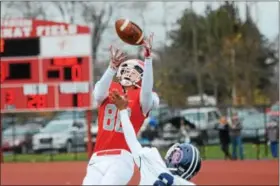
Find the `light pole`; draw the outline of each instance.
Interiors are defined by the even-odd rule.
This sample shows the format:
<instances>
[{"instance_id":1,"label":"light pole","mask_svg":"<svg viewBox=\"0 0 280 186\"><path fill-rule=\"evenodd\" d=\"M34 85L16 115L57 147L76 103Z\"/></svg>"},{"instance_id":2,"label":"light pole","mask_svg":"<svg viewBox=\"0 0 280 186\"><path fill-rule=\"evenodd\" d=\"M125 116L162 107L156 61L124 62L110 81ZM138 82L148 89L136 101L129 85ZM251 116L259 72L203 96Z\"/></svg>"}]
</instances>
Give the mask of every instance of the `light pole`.
<instances>
[{"instance_id":1,"label":"light pole","mask_svg":"<svg viewBox=\"0 0 280 186\"><path fill-rule=\"evenodd\" d=\"M190 6L192 13L192 34L193 38L192 36L193 55L193 59L195 67L195 71L197 82L197 87L201 101L200 103L203 105L204 105L203 90L202 81L201 72L199 68L198 59L197 39L196 24L194 18L193 5L193 1L190 1Z\"/></svg>"}]
</instances>

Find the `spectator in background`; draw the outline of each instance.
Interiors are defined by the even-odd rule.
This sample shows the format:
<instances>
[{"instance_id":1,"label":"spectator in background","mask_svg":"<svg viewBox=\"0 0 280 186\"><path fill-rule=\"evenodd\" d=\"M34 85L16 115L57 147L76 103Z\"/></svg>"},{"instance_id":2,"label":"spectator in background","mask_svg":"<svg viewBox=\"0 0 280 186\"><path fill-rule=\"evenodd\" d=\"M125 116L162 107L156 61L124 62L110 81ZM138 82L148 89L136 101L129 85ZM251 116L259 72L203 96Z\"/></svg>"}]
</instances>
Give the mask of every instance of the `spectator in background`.
<instances>
[{"instance_id":1,"label":"spectator in background","mask_svg":"<svg viewBox=\"0 0 280 186\"><path fill-rule=\"evenodd\" d=\"M190 129L188 125L186 125L185 120L182 118L180 121L180 131L183 137L183 143L190 143L191 141L190 137L189 132Z\"/></svg>"},{"instance_id":2,"label":"spectator in background","mask_svg":"<svg viewBox=\"0 0 280 186\"><path fill-rule=\"evenodd\" d=\"M223 151L225 159L229 159L231 160L232 158L229 151L230 138L229 131L229 125L227 119L224 117L223 116L220 120L218 127L217 127L219 131L219 137L221 145L221 150Z\"/></svg>"},{"instance_id":3,"label":"spectator in background","mask_svg":"<svg viewBox=\"0 0 280 186\"><path fill-rule=\"evenodd\" d=\"M239 157L242 161L244 159L243 148L242 138L241 134L242 126L241 122L237 114L234 114L231 120L230 128L230 132L232 147L232 159L236 160L237 159L237 148L239 152Z\"/></svg>"},{"instance_id":4,"label":"spectator in background","mask_svg":"<svg viewBox=\"0 0 280 186\"><path fill-rule=\"evenodd\" d=\"M270 146L271 153L273 157L274 158L278 158L279 146L278 148L279 144L279 122L275 121L272 121L268 123L267 126L266 130L268 142Z\"/></svg>"}]
</instances>

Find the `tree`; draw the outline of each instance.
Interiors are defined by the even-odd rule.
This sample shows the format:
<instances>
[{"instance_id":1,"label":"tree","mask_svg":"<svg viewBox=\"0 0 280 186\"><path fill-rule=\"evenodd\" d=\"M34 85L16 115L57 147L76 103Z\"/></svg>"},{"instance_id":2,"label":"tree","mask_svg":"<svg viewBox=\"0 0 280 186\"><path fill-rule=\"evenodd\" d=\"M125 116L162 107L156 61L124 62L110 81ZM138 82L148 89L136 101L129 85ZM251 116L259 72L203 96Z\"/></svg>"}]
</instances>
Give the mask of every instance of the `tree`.
<instances>
[{"instance_id":1,"label":"tree","mask_svg":"<svg viewBox=\"0 0 280 186\"><path fill-rule=\"evenodd\" d=\"M41 2L21 1L17 1L19 2L13 1L4 1L6 2L1 2L1 18L31 18L46 19L48 15L46 9L46 2Z\"/></svg>"},{"instance_id":2,"label":"tree","mask_svg":"<svg viewBox=\"0 0 280 186\"><path fill-rule=\"evenodd\" d=\"M161 65L160 70L156 73L162 83L158 83L158 88L166 100L172 104L179 103L183 104L185 99L188 95L201 93L201 89L205 93L214 95L219 98L220 103L234 103L237 96L243 97L247 104L252 104L255 102L254 97L254 92L260 92L267 96L265 89L271 86L270 79L274 62L269 65L265 64L267 60L276 61L275 52L271 48L265 37L261 34L256 25L250 17L249 7L247 7L247 17L245 21L240 21L238 9L234 3L224 2L215 11L208 5L205 10L205 15L199 15L189 9L185 10L183 15L178 21L179 28L171 32L170 36L172 43L170 47L167 47ZM172 99L167 97L174 95Z\"/></svg>"},{"instance_id":3,"label":"tree","mask_svg":"<svg viewBox=\"0 0 280 186\"><path fill-rule=\"evenodd\" d=\"M240 28L240 33L242 37L235 47L236 51L236 63L237 69L236 69L238 77L237 76L237 81L239 88L239 93L245 98L246 104L255 104L256 101L255 96L255 92L260 92L268 97L270 97L266 89L271 86L271 78L273 75L273 68L278 60L275 51L270 47L270 43L268 41L260 32L256 25L253 21L250 15L250 9L248 5L246 5L247 12L246 19L242 24ZM271 61L270 65L266 64L267 60Z\"/></svg>"}]
</instances>

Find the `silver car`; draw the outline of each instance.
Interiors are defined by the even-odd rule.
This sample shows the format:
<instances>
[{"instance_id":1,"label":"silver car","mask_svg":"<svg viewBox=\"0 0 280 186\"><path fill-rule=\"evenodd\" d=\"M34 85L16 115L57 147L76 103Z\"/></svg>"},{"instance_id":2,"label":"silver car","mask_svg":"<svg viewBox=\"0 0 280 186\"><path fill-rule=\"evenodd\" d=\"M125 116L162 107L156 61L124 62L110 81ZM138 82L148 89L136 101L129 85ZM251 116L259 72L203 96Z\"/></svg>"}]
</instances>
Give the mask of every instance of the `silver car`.
<instances>
[{"instance_id":1,"label":"silver car","mask_svg":"<svg viewBox=\"0 0 280 186\"><path fill-rule=\"evenodd\" d=\"M85 145L84 138L86 135L86 120L82 119L73 120L69 119L70 120L54 120L49 122L44 128L40 130L40 132L33 136L32 145L34 153L35 152L40 152L46 150L57 150L61 151L72 152L75 148L84 147Z\"/></svg>"},{"instance_id":2,"label":"silver car","mask_svg":"<svg viewBox=\"0 0 280 186\"><path fill-rule=\"evenodd\" d=\"M266 123L264 122L268 121L268 119L266 115L262 113L258 113L260 114L253 114L245 116L241 121L242 121L242 124L243 128L241 133L243 138L243 141L248 142L264 142L265 140L265 131Z\"/></svg>"}]
</instances>

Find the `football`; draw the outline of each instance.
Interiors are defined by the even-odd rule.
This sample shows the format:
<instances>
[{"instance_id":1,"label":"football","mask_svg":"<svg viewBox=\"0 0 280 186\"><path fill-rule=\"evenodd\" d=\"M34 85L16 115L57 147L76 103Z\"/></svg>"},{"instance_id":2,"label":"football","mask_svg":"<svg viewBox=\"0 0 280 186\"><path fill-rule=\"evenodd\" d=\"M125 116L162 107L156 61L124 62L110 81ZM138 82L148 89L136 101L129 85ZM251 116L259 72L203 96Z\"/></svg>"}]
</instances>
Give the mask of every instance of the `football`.
<instances>
[{"instance_id":1,"label":"football","mask_svg":"<svg viewBox=\"0 0 280 186\"><path fill-rule=\"evenodd\" d=\"M131 45L140 45L143 43L144 35L142 29L136 24L128 19L120 19L115 22L115 28L118 35L121 40Z\"/></svg>"}]
</instances>

